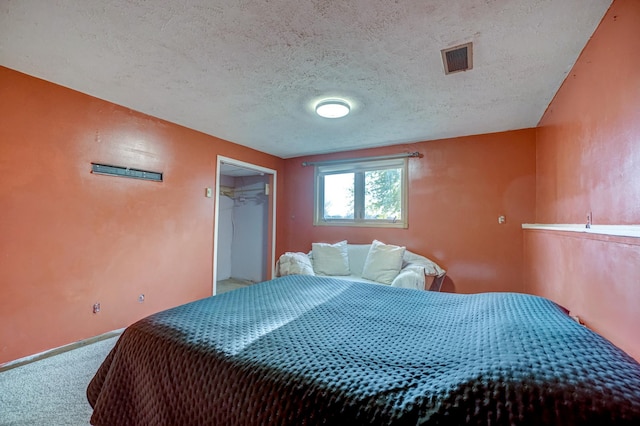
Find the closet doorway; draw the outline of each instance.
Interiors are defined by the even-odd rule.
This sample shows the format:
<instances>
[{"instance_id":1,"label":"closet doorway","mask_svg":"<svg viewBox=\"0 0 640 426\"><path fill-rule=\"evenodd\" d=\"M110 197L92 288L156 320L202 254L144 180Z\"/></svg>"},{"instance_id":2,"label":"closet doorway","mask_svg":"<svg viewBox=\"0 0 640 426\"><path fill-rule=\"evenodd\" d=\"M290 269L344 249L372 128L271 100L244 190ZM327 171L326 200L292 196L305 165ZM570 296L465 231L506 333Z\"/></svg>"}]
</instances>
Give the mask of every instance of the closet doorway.
<instances>
[{"instance_id":1,"label":"closet doorway","mask_svg":"<svg viewBox=\"0 0 640 426\"><path fill-rule=\"evenodd\" d=\"M230 158L218 156L217 167L213 276L213 294L219 294L272 278L275 261L275 223L276 171Z\"/></svg>"}]
</instances>

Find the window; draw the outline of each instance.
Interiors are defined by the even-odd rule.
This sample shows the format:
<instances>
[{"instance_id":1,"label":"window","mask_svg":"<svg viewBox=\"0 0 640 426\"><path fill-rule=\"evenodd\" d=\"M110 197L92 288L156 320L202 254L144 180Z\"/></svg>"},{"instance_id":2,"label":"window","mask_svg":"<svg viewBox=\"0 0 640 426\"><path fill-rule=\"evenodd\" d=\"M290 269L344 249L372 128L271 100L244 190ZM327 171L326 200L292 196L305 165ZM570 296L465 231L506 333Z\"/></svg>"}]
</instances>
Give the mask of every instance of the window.
<instances>
[{"instance_id":1,"label":"window","mask_svg":"<svg viewBox=\"0 0 640 426\"><path fill-rule=\"evenodd\" d=\"M315 207L314 224L322 226L374 226L407 228L407 158L398 159L350 162L316 166Z\"/></svg>"}]
</instances>

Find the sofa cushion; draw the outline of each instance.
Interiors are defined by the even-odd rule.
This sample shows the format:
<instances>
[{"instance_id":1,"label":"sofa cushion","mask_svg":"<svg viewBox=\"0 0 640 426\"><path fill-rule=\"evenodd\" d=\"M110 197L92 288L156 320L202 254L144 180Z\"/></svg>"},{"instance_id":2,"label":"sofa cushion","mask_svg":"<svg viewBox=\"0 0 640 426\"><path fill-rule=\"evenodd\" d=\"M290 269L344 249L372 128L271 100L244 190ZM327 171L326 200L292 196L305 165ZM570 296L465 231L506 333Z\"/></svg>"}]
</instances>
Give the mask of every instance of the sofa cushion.
<instances>
[{"instance_id":1,"label":"sofa cushion","mask_svg":"<svg viewBox=\"0 0 640 426\"><path fill-rule=\"evenodd\" d=\"M362 274L363 278L387 284L391 284L398 274L403 264L403 258L406 248L402 246L388 245L374 239L369 250L364 266Z\"/></svg>"},{"instance_id":2,"label":"sofa cushion","mask_svg":"<svg viewBox=\"0 0 640 426\"><path fill-rule=\"evenodd\" d=\"M362 276L363 271L365 262L370 249L371 244L347 244L348 258L349 262L349 266L351 275Z\"/></svg>"},{"instance_id":3,"label":"sofa cushion","mask_svg":"<svg viewBox=\"0 0 640 426\"><path fill-rule=\"evenodd\" d=\"M347 241L345 240L334 244L322 243L312 243L313 268L316 274L333 276L338 275L342 276L346 275L350 275L347 247Z\"/></svg>"}]
</instances>

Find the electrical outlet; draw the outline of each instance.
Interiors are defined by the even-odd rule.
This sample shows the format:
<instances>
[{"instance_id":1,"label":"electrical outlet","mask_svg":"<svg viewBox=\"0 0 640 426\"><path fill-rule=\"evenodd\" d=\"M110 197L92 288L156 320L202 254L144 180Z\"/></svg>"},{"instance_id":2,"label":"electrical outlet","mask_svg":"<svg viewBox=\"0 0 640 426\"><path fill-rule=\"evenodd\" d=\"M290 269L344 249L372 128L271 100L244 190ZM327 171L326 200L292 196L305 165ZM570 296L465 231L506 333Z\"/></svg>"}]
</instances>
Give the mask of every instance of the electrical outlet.
<instances>
[{"instance_id":1,"label":"electrical outlet","mask_svg":"<svg viewBox=\"0 0 640 426\"><path fill-rule=\"evenodd\" d=\"M503 215L502 215L498 217L498 223L501 224L505 224L506 222L506 217Z\"/></svg>"},{"instance_id":2,"label":"electrical outlet","mask_svg":"<svg viewBox=\"0 0 640 426\"><path fill-rule=\"evenodd\" d=\"M93 305L93 313L96 314L100 312L101 307L99 302Z\"/></svg>"},{"instance_id":3,"label":"electrical outlet","mask_svg":"<svg viewBox=\"0 0 640 426\"><path fill-rule=\"evenodd\" d=\"M140 294L138 297L138 301L139 303L143 303L145 299L145 295L144 294Z\"/></svg>"}]
</instances>

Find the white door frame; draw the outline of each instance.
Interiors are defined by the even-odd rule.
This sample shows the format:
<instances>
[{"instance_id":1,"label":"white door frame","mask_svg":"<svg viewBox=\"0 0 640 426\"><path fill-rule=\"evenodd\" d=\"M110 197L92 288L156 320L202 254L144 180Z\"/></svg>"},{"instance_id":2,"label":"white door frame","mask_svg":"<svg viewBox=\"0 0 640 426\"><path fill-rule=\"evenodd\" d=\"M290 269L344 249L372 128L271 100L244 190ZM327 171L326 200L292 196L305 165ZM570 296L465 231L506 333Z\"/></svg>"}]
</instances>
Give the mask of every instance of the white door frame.
<instances>
[{"instance_id":1,"label":"white door frame","mask_svg":"<svg viewBox=\"0 0 640 426\"><path fill-rule=\"evenodd\" d=\"M214 230L213 261L212 294L216 295L217 269L218 247L219 206L220 188L220 172L222 163L233 165L273 176L270 192L272 211L270 212L272 216L271 243L271 249L270 270L270 278L274 278L275 268L276 228L276 206L277 184L277 171L275 170L256 165L224 156L217 155L216 181L215 186Z\"/></svg>"}]
</instances>

